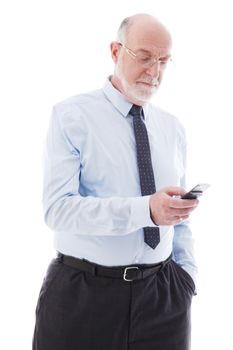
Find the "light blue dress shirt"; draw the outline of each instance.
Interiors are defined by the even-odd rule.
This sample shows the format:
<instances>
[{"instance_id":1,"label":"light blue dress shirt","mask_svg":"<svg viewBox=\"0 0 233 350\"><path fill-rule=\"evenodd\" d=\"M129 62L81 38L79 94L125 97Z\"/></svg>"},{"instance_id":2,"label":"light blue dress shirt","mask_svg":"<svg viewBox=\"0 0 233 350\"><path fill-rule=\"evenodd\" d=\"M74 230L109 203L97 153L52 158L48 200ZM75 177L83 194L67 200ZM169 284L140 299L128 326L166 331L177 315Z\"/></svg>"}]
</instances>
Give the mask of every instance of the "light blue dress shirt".
<instances>
[{"instance_id":1,"label":"light blue dress shirt","mask_svg":"<svg viewBox=\"0 0 233 350\"><path fill-rule=\"evenodd\" d=\"M148 226L155 226L150 217L149 202L150 196L141 196L139 175L138 171L132 117L128 115L132 105L107 79L103 88L92 92L72 97L54 106L47 137L45 152L44 183L43 201L46 224L55 232L54 243L55 249L67 255L85 259L105 266L127 265L136 263L153 264L164 260L173 252L173 259L187 271L195 281L196 267L193 251L193 239L187 221L175 226L160 226L160 242L154 251L144 242L143 227ZM175 117L149 104L143 106L144 116L144 121L147 126L157 191L166 186L185 186L185 160L186 146L184 129Z\"/></svg>"}]
</instances>

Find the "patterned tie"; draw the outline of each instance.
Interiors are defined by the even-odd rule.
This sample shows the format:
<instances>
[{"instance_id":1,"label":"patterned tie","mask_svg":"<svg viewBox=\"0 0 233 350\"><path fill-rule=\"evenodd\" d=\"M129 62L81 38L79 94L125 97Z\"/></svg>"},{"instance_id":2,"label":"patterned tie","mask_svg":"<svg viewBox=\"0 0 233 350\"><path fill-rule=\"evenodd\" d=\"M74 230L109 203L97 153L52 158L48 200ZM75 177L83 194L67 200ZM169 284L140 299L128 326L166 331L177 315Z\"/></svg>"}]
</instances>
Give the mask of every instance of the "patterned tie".
<instances>
[{"instance_id":1,"label":"patterned tie","mask_svg":"<svg viewBox=\"0 0 233 350\"><path fill-rule=\"evenodd\" d=\"M129 113L133 116L133 120L135 139L136 142L137 158L140 180L141 192L142 196L152 194L156 192L153 169L152 165L150 149L149 141L146 127L141 117L142 111L142 106L133 105ZM159 227L144 227L144 239L145 243L149 245L154 250L159 243L160 239Z\"/></svg>"}]
</instances>

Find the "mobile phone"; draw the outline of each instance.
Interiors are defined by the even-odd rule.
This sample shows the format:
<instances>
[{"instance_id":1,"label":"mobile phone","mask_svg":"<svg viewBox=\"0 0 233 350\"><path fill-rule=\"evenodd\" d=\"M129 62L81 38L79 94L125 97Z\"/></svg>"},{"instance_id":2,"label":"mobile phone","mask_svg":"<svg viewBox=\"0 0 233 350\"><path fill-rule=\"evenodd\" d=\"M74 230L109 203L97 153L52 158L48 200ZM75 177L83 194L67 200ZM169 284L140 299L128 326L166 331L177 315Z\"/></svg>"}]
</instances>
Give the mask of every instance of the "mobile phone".
<instances>
[{"instance_id":1,"label":"mobile phone","mask_svg":"<svg viewBox=\"0 0 233 350\"><path fill-rule=\"evenodd\" d=\"M180 198L183 199L196 199L200 196L202 195L203 191L205 191L210 185L206 183L202 183L197 185L184 195Z\"/></svg>"}]
</instances>

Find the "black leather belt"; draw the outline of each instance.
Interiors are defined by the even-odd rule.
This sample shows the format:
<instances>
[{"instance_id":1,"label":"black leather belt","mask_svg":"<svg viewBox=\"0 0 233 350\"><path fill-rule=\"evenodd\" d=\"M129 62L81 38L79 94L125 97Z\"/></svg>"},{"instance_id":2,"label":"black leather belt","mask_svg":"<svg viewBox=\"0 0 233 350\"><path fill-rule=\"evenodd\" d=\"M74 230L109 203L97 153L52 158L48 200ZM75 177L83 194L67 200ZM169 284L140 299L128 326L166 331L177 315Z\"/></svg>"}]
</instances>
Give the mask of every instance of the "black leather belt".
<instances>
[{"instance_id":1,"label":"black leather belt","mask_svg":"<svg viewBox=\"0 0 233 350\"><path fill-rule=\"evenodd\" d=\"M151 264L147 265L143 264L144 265L136 265L109 267L96 264L88 261L84 259L80 259L58 253L58 259L64 264L69 266L92 274L96 276L115 278L123 279L125 281L132 282L131 281L143 279L147 277L160 271L171 259L171 255L164 261L160 263L151 265Z\"/></svg>"}]
</instances>

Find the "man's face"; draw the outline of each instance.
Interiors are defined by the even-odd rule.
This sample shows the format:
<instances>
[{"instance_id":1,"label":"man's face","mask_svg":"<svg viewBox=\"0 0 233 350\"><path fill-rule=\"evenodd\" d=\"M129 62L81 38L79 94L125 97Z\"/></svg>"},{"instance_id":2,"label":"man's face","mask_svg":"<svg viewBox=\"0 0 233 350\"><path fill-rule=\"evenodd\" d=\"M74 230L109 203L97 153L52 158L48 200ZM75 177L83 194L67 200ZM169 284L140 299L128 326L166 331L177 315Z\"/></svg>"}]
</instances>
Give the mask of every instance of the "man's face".
<instances>
[{"instance_id":1,"label":"man's face","mask_svg":"<svg viewBox=\"0 0 233 350\"><path fill-rule=\"evenodd\" d=\"M160 32L159 41L158 38L158 34L154 36L152 30L147 37L138 33L138 35L128 35L126 41L123 46L115 43L118 47L116 48L117 52L117 58L115 62L115 68L114 77L117 87L128 99L134 103L142 104L148 101L156 91L161 82L164 71L168 60L170 56L170 50L171 44L166 35L164 39ZM158 58L160 62L153 60Z\"/></svg>"}]
</instances>

